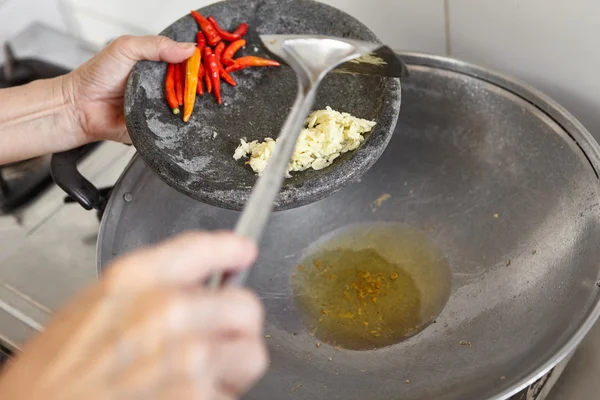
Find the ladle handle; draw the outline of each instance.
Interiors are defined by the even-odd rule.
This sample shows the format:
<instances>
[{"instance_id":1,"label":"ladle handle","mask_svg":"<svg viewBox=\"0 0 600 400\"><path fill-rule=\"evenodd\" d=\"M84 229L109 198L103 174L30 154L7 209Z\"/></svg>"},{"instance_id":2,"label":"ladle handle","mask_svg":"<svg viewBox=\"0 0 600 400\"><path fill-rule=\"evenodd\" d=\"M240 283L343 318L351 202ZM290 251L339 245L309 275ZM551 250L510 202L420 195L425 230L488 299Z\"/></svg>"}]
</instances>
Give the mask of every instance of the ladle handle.
<instances>
[{"instance_id":1,"label":"ladle handle","mask_svg":"<svg viewBox=\"0 0 600 400\"><path fill-rule=\"evenodd\" d=\"M275 199L282 186L288 166L298 138L315 99L316 87L305 83L307 81L299 80L299 91L294 105L281 131L271 157L263 173L258 179L249 199L235 228L235 233L253 240L259 244L273 207ZM214 276L208 284L212 287L217 287L223 284L242 286L246 281L250 270L245 270L229 277L224 281L224 276Z\"/></svg>"}]
</instances>

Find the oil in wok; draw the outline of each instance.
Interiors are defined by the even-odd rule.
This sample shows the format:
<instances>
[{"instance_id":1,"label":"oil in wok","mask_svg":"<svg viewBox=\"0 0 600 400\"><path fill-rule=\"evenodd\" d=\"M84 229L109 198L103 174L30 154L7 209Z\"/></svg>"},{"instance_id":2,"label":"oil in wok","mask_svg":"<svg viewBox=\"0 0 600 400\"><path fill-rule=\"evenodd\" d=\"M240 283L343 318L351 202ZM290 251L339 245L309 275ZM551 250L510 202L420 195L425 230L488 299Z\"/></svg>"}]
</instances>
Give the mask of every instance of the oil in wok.
<instances>
[{"instance_id":1,"label":"oil in wok","mask_svg":"<svg viewBox=\"0 0 600 400\"><path fill-rule=\"evenodd\" d=\"M372 350L396 344L424 330L440 314L450 295L451 285L451 272L449 264L441 253L424 233L403 224L369 224L346 228L312 248L301 261L293 275L292 285L297 306L303 315L310 334L330 345L352 350Z\"/></svg>"}]
</instances>

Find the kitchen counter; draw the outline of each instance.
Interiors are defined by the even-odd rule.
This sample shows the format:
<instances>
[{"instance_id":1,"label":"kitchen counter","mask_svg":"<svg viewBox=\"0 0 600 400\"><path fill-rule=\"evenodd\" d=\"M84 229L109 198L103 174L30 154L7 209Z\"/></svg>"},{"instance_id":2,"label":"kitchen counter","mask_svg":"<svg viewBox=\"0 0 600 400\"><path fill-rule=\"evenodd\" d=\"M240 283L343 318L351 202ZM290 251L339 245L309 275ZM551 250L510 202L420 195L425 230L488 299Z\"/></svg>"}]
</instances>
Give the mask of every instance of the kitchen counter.
<instances>
[{"instance_id":1,"label":"kitchen counter","mask_svg":"<svg viewBox=\"0 0 600 400\"><path fill-rule=\"evenodd\" d=\"M65 193L54 185L37 199L20 211L0 217L0 339L12 347L21 348L26 341L41 329L51 315L79 290L96 279L96 241L99 225L95 212L85 210L77 204L64 204ZM79 169L93 183L99 187L112 186L120 175L133 155L135 149L118 143L104 143L81 163Z\"/></svg>"}]
</instances>

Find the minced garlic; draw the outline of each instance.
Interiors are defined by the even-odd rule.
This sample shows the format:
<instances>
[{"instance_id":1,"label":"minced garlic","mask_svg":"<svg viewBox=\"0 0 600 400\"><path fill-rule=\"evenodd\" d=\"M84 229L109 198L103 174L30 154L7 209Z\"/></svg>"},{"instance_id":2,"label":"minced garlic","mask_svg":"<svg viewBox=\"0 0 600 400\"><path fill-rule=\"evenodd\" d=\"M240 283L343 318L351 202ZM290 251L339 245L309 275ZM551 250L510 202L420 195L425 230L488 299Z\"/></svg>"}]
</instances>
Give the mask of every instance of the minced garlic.
<instances>
[{"instance_id":1,"label":"minced garlic","mask_svg":"<svg viewBox=\"0 0 600 400\"><path fill-rule=\"evenodd\" d=\"M306 126L300 134L288 168L287 177L291 177L289 171L303 171L309 169L319 170L327 167L342 154L357 149L364 140L363 135L371 131L377 123L368 120L357 118L347 113L340 113L328 107L326 109L312 112L306 120ZM250 155L248 163L257 175L262 174L273 151L276 141L267 137L263 142L254 141L250 142L243 140L236 150L233 157L237 160Z\"/></svg>"}]
</instances>

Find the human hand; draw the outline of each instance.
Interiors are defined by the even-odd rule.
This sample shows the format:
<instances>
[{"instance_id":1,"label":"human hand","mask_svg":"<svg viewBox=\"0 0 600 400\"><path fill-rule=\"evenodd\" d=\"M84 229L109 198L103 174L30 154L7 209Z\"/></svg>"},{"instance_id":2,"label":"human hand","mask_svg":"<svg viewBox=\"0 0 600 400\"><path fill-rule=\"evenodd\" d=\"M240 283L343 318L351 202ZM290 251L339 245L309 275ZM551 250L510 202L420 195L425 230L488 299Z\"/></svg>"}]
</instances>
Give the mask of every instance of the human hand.
<instances>
[{"instance_id":1,"label":"human hand","mask_svg":"<svg viewBox=\"0 0 600 400\"><path fill-rule=\"evenodd\" d=\"M178 43L162 36L123 36L118 38L98 54L73 72L63 78L63 95L72 106L76 123L80 125L80 130L84 136L82 142L91 142L101 140L111 140L129 143L130 141L124 122L124 103L123 98L127 79L136 62L143 60L177 63L184 61L193 54L195 47L194 43Z\"/></svg>"},{"instance_id":2,"label":"human hand","mask_svg":"<svg viewBox=\"0 0 600 400\"><path fill-rule=\"evenodd\" d=\"M252 243L228 233L190 233L153 248L136 252L116 262L106 273L102 279L71 302L25 350L0 380L0 392L3 398L22 399L73 399L106 400L118 398L127 399L182 399L221 400L238 398L262 375L267 366L267 354L262 333L263 310L257 298L245 290L232 288L214 291L203 288L200 284L213 273L239 270L249 265L256 257L256 248Z\"/></svg>"}]
</instances>

